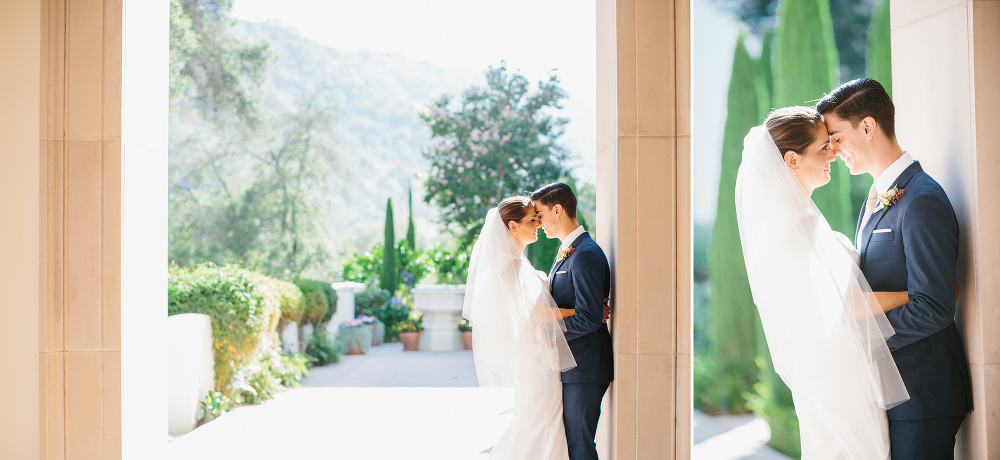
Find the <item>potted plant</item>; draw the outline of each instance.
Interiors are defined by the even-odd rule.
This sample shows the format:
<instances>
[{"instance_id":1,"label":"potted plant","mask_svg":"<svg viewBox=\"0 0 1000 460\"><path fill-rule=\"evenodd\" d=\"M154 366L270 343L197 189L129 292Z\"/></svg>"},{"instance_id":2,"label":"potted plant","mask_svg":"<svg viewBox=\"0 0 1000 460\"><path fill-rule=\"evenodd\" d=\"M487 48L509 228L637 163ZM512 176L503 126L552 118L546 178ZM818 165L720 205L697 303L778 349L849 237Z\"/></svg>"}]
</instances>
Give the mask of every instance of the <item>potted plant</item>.
<instances>
[{"instance_id":1,"label":"potted plant","mask_svg":"<svg viewBox=\"0 0 1000 460\"><path fill-rule=\"evenodd\" d=\"M371 344L373 346L380 345L382 340L378 338L376 332L376 322L378 322L378 319L372 316L364 315L360 315L355 319L361 321L362 325L369 329L372 335Z\"/></svg>"},{"instance_id":2,"label":"potted plant","mask_svg":"<svg viewBox=\"0 0 1000 460\"><path fill-rule=\"evenodd\" d=\"M369 348L372 340L370 331L361 320L357 318L345 321L339 326L338 337L337 336L338 345L344 353L351 355L364 354Z\"/></svg>"},{"instance_id":3,"label":"potted plant","mask_svg":"<svg viewBox=\"0 0 1000 460\"><path fill-rule=\"evenodd\" d=\"M414 309L407 318L397 323L396 327L404 347L404 351L418 351L420 333L423 329L422 324L422 312Z\"/></svg>"},{"instance_id":4,"label":"potted plant","mask_svg":"<svg viewBox=\"0 0 1000 460\"><path fill-rule=\"evenodd\" d=\"M458 328L461 333L465 351L466 350L472 350L473 343L472 340L472 330L471 323L467 319L463 319L456 324Z\"/></svg>"}]
</instances>

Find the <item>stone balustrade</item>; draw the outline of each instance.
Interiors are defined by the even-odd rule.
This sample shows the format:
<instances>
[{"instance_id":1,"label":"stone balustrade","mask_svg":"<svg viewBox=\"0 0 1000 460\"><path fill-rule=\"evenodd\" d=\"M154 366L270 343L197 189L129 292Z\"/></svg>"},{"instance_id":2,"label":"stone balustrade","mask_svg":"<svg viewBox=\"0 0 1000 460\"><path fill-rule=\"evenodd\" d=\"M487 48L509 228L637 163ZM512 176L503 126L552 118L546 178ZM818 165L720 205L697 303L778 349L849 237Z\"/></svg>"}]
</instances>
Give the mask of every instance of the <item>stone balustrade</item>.
<instances>
[{"instance_id":1,"label":"stone balustrade","mask_svg":"<svg viewBox=\"0 0 1000 460\"><path fill-rule=\"evenodd\" d=\"M464 349L460 333L457 328L456 324L461 318L466 285L419 285L411 290L413 296L414 308L424 313L423 320L424 331L421 335L418 350L423 351L451 351Z\"/></svg>"}]
</instances>

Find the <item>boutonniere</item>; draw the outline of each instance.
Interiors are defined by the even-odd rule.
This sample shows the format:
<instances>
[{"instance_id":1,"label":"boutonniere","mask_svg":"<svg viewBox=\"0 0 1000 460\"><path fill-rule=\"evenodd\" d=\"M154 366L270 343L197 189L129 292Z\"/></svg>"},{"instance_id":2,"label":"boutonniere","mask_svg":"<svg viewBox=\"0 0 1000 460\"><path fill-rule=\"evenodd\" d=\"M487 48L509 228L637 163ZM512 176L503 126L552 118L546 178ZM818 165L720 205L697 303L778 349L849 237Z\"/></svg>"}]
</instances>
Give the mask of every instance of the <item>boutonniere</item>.
<instances>
[{"instance_id":1,"label":"boutonniere","mask_svg":"<svg viewBox=\"0 0 1000 460\"><path fill-rule=\"evenodd\" d=\"M878 205L873 208L872 213L887 209L892 205L896 203L903 194L905 190L896 186L877 197Z\"/></svg>"},{"instance_id":2,"label":"boutonniere","mask_svg":"<svg viewBox=\"0 0 1000 460\"><path fill-rule=\"evenodd\" d=\"M568 257L575 251L575 247L564 248L560 248L558 252L557 261L560 261Z\"/></svg>"}]
</instances>

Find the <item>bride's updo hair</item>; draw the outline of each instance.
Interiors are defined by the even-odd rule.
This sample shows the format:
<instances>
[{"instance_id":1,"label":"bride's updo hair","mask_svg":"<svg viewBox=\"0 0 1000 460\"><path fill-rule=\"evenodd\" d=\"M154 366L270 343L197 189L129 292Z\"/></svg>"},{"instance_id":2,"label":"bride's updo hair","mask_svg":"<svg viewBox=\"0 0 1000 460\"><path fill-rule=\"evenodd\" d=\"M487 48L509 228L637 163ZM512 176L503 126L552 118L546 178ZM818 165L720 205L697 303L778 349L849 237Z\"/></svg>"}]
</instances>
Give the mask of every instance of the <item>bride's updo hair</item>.
<instances>
[{"instance_id":1,"label":"bride's updo hair","mask_svg":"<svg viewBox=\"0 0 1000 460\"><path fill-rule=\"evenodd\" d=\"M808 107L794 106L774 110L769 114L764 123L779 151L783 159L788 150L801 154L805 154L806 150L815 140L817 129L824 124L822 117L816 110Z\"/></svg>"},{"instance_id":2,"label":"bride's updo hair","mask_svg":"<svg viewBox=\"0 0 1000 460\"><path fill-rule=\"evenodd\" d=\"M498 212L505 226L509 226L509 222L514 221L519 222L527 215L526 208L532 205L529 197L525 196L512 196L502 200L498 206Z\"/></svg>"}]
</instances>

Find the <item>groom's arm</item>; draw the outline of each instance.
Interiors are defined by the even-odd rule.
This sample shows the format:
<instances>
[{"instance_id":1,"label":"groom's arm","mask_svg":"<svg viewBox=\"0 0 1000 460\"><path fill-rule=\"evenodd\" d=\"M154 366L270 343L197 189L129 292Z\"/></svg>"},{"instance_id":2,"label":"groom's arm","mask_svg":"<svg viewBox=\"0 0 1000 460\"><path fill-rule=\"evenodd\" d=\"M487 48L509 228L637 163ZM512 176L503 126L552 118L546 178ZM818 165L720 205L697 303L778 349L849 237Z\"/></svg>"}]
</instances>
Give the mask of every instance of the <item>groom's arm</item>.
<instances>
[{"instance_id":1,"label":"groom's arm","mask_svg":"<svg viewBox=\"0 0 1000 460\"><path fill-rule=\"evenodd\" d=\"M915 197L904 212L902 234L906 263L909 303L885 313L896 334L886 341L890 348L902 347L938 332L953 322L956 313L955 288L957 277L958 225L953 211L939 196L927 194Z\"/></svg>"},{"instance_id":2,"label":"groom's arm","mask_svg":"<svg viewBox=\"0 0 1000 460\"><path fill-rule=\"evenodd\" d=\"M575 257L571 278L574 290L574 301L575 315L568 317L564 321L566 328L565 336L566 340L571 340L593 332L603 326L603 300L605 296L603 288L605 271L599 256L591 251L580 251Z\"/></svg>"}]
</instances>

